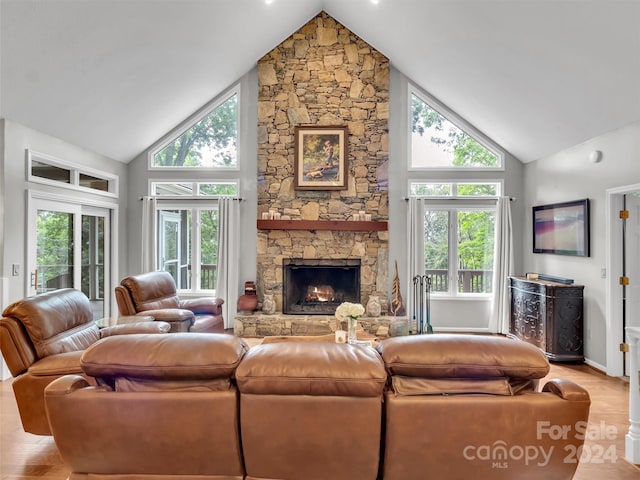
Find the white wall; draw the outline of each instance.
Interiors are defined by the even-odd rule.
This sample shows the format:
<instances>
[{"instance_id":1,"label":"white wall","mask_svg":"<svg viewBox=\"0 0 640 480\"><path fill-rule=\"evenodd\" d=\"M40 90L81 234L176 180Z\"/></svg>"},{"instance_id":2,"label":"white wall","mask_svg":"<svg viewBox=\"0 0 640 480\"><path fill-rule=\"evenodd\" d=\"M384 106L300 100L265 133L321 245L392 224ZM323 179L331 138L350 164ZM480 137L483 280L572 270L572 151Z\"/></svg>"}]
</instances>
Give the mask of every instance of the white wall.
<instances>
[{"instance_id":1,"label":"white wall","mask_svg":"<svg viewBox=\"0 0 640 480\"><path fill-rule=\"evenodd\" d=\"M607 366L606 347L607 340L605 293L606 279L601 278L601 270L606 267L608 255L621 256L621 252L607 251L605 243L606 221L605 201L607 189L640 183L640 122L595 138L549 157L525 165L524 173L525 183L525 202L524 271L542 273L574 279L575 283L585 286L584 295L585 355L589 361L601 367ZM573 257L532 253L532 231L531 206L575 200L589 197L591 210L590 220L591 224L590 233L591 257ZM589 153L595 149L603 152L602 162L593 164L589 160Z\"/></svg>"},{"instance_id":2,"label":"white wall","mask_svg":"<svg viewBox=\"0 0 640 480\"><path fill-rule=\"evenodd\" d=\"M1 255L2 270L0 276L8 278L8 301L12 302L26 296L26 273L27 255L26 249L27 241L26 221L27 197L27 189L92 201L99 201L119 206L122 200L34 183L26 182L26 149L44 153L69 162L120 176L120 189L126 191L127 185L124 164L81 148L11 121L5 119L2 126L4 137L4 148L0 154L4 167L2 203L10 208L5 208L3 226L5 232ZM20 264L20 275L12 276L11 268L13 264ZM120 223L121 243L125 225L121 214ZM123 267L125 259L121 257L119 267Z\"/></svg>"},{"instance_id":3,"label":"white wall","mask_svg":"<svg viewBox=\"0 0 640 480\"><path fill-rule=\"evenodd\" d=\"M240 137L239 153L240 171L216 173L216 179L222 178L231 179L240 178L241 186L240 196L244 199L240 204L241 220L241 260L238 289L241 293L246 280L256 281L256 271L257 232L256 228L257 210L257 99L257 70L253 69L240 79L240 99L239 103L241 124L239 129ZM141 197L149 194L149 181L154 180L187 180L211 178L209 172L159 171L149 171L148 166L148 149L130 163L128 169L129 187L127 193L127 233L128 243L125 251L128 259L126 268L120 277L141 272Z\"/></svg>"}]
</instances>

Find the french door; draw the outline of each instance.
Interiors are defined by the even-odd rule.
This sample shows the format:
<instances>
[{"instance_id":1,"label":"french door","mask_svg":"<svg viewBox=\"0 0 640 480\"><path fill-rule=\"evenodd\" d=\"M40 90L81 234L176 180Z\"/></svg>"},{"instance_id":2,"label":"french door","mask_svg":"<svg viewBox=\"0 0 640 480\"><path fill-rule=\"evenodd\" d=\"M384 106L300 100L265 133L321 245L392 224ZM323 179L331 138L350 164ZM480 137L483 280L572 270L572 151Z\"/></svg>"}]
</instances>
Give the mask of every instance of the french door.
<instances>
[{"instance_id":1,"label":"french door","mask_svg":"<svg viewBox=\"0 0 640 480\"><path fill-rule=\"evenodd\" d=\"M30 202L28 225L28 288L29 296L63 288L75 288L81 291L90 299L95 319L110 315L110 269L105 267L111 264L110 257L111 213L110 209L38 198L32 198Z\"/></svg>"}]
</instances>

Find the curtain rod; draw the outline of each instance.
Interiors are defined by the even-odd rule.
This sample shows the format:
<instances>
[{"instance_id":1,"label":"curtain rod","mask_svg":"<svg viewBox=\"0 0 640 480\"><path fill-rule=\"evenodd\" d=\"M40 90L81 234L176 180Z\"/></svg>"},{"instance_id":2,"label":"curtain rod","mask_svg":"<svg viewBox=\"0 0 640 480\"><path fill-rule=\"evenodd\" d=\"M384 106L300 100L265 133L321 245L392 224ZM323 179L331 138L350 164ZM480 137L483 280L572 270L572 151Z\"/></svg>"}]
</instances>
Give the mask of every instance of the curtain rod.
<instances>
[{"instance_id":1,"label":"curtain rod","mask_svg":"<svg viewBox=\"0 0 640 480\"><path fill-rule=\"evenodd\" d=\"M427 196L405 197L403 196L401 200L408 201L412 198L424 199L441 200L465 201L482 200L496 200L500 197L488 196L468 196L462 197L432 196ZM513 202L517 201L517 197L509 197L509 201Z\"/></svg>"},{"instance_id":2,"label":"curtain rod","mask_svg":"<svg viewBox=\"0 0 640 480\"><path fill-rule=\"evenodd\" d=\"M240 201L246 200L242 197L213 196L149 196L149 198L156 199L163 199L178 200L182 199L187 200L194 200L196 199L203 200L211 199L230 198L233 200ZM146 197L139 197L139 201L141 201Z\"/></svg>"}]
</instances>

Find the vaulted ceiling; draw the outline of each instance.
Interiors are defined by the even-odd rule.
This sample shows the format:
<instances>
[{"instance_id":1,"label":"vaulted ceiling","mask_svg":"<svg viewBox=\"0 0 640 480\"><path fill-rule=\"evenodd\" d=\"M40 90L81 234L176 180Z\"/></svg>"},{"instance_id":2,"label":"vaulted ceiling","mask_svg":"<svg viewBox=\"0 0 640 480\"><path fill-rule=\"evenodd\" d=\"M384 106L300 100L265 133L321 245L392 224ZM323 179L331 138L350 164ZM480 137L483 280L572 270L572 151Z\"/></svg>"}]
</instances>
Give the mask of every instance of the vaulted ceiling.
<instances>
[{"instance_id":1,"label":"vaulted ceiling","mask_svg":"<svg viewBox=\"0 0 640 480\"><path fill-rule=\"evenodd\" d=\"M535 160L640 120L640 0L377 0L217 0L0 0L0 116L117 160L129 162L175 126L255 66L258 59L323 10L388 57L392 65L524 162Z\"/></svg>"}]
</instances>

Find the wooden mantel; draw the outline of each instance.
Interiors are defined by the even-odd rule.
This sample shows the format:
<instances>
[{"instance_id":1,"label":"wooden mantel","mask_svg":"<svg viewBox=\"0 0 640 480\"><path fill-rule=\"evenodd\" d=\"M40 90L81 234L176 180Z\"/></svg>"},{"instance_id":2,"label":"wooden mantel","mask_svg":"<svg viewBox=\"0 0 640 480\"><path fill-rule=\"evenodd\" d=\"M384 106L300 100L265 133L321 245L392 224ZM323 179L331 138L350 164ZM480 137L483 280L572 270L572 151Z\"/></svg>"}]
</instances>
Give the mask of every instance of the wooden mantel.
<instances>
[{"instance_id":1,"label":"wooden mantel","mask_svg":"<svg viewBox=\"0 0 640 480\"><path fill-rule=\"evenodd\" d=\"M260 230L323 230L346 231L386 231L388 228L388 221L356 221L334 220L321 220L317 221L303 220L265 220L257 219L257 228Z\"/></svg>"}]
</instances>

